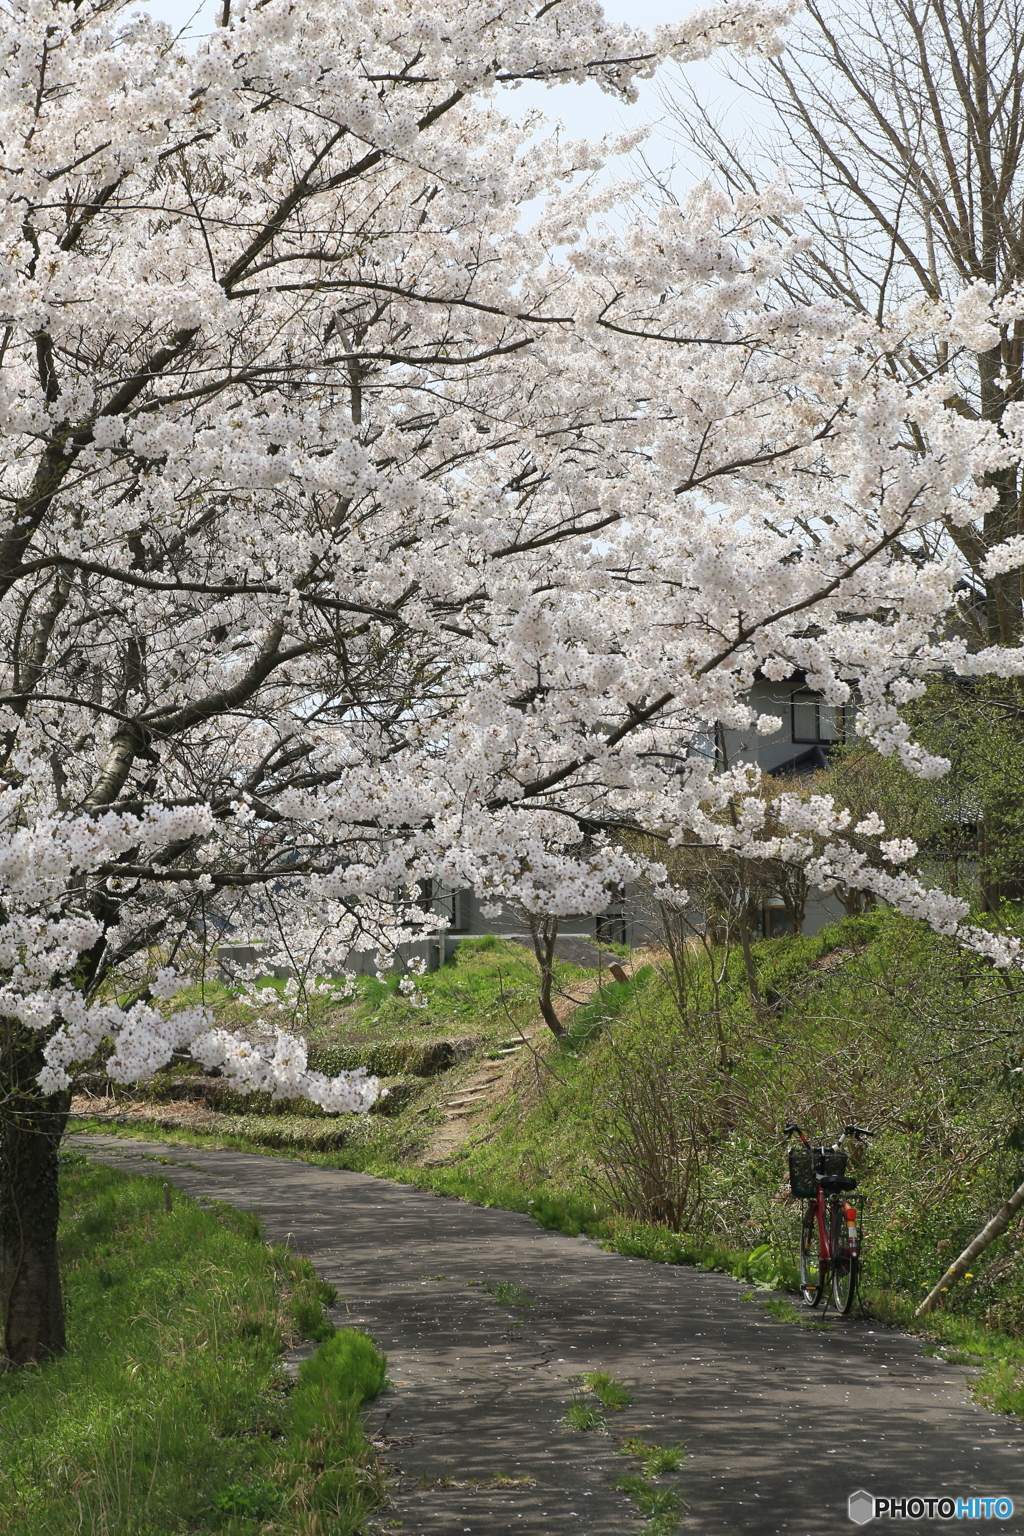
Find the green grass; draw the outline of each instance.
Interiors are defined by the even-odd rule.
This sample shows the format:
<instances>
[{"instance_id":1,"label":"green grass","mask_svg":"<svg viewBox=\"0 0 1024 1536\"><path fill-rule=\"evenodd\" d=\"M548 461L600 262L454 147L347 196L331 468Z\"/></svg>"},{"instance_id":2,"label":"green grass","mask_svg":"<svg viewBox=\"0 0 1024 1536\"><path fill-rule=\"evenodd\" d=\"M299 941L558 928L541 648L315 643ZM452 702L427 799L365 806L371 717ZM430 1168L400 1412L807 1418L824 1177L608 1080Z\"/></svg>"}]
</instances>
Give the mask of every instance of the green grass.
<instances>
[{"instance_id":1,"label":"green grass","mask_svg":"<svg viewBox=\"0 0 1024 1536\"><path fill-rule=\"evenodd\" d=\"M583 1378L588 1388L598 1399L604 1408L616 1412L624 1411L633 1401L633 1393L622 1383L613 1378L607 1371L585 1373Z\"/></svg>"},{"instance_id":2,"label":"green grass","mask_svg":"<svg viewBox=\"0 0 1024 1536\"><path fill-rule=\"evenodd\" d=\"M513 1306L521 1308L529 1308L535 1305L535 1300L513 1283L509 1282L496 1282L485 1285L485 1289L489 1291L496 1303L503 1306Z\"/></svg>"},{"instance_id":3,"label":"green grass","mask_svg":"<svg viewBox=\"0 0 1024 1536\"><path fill-rule=\"evenodd\" d=\"M649 1536L669 1536L676 1530L682 1509L682 1500L674 1489L657 1485L641 1473L627 1473L618 1479L614 1487L628 1495L648 1521L646 1528Z\"/></svg>"},{"instance_id":4,"label":"green grass","mask_svg":"<svg viewBox=\"0 0 1024 1536\"><path fill-rule=\"evenodd\" d=\"M683 1444L664 1447L648 1443L634 1436L624 1440L618 1448L621 1454L628 1455L641 1463L641 1471L623 1474L614 1485L618 1490L627 1494L646 1518L645 1536L671 1536L676 1531L683 1506L680 1496L674 1489L661 1486L655 1480L661 1476L680 1471L686 1453Z\"/></svg>"},{"instance_id":5,"label":"green grass","mask_svg":"<svg viewBox=\"0 0 1024 1536\"><path fill-rule=\"evenodd\" d=\"M603 978L593 1000L574 1009L568 1019L566 1031L560 1042L561 1052L575 1055L583 1053L595 1042L601 1031L619 1018L631 1008L653 980L655 974L653 968L647 964L625 982L609 981Z\"/></svg>"},{"instance_id":6,"label":"green grass","mask_svg":"<svg viewBox=\"0 0 1024 1536\"><path fill-rule=\"evenodd\" d=\"M329 1532L331 1536L354 1536L363 1529L367 1515L383 1501L384 1477L366 1440L360 1411L364 1403L384 1390L387 1361L367 1336L350 1329L336 1333L301 1369L289 1411L285 1481L290 1484L288 1504L300 1530L310 1533Z\"/></svg>"},{"instance_id":7,"label":"green grass","mask_svg":"<svg viewBox=\"0 0 1024 1536\"><path fill-rule=\"evenodd\" d=\"M1020 1360L998 1359L988 1363L982 1371L975 1388L976 1394L982 1403L997 1412L1024 1415L1024 1365Z\"/></svg>"},{"instance_id":8,"label":"green grass","mask_svg":"<svg viewBox=\"0 0 1024 1536\"><path fill-rule=\"evenodd\" d=\"M302 1337L312 1341L323 1342L332 1338L336 1331L333 1325L326 1316L326 1309L334 1305L337 1299L337 1289L321 1279L313 1267L305 1261L294 1274L289 1309L291 1322L296 1332Z\"/></svg>"},{"instance_id":9,"label":"green grass","mask_svg":"<svg viewBox=\"0 0 1024 1536\"><path fill-rule=\"evenodd\" d=\"M415 998L406 997L400 990L402 974L397 970L382 977L366 976L355 979L351 998L343 997L344 985L337 983L333 994L310 997L304 1015L287 1022L310 1038L312 1059L327 1070L326 1052L338 1051L336 1071L364 1061L366 1049L372 1053L372 1069L384 1075L416 1070L407 1053L392 1054L400 1036L413 1034L418 1041L440 1030L449 1034L470 1031L497 1041L536 1017L537 969L532 951L511 941L489 935L461 940L450 960L436 971L415 977ZM213 1003L226 1028L249 1019L251 1011L218 982L206 987L206 1000ZM579 968L566 962L556 962L556 985L571 987L572 980L582 974ZM199 1000L197 988L181 995L181 1001ZM269 983L279 993L284 983Z\"/></svg>"},{"instance_id":10,"label":"green grass","mask_svg":"<svg viewBox=\"0 0 1024 1536\"><path fill-rule=\"evenodd\" d=\"M809 1315L806 1310L802 1311L785 1298L779 1297L774 1297L761 1300L761 1304L767 1312L778 1320L786 1322L802 1324L808 1321Z\"/></svg>"},{"instance_id":11,"label":"green grass","mask_svg":"<svg viewBox=\"0 0 1024 1536\"><path fill-rule=\"evenodd\" d=\"M681 1443L675 1446L667 1447L652 1446L648 1454L645 1458L645 1470L648 1476L655 1476L680 1471L685 1453L685 1448Z\"/></svg>"},{"instance_id":12,"label":"green grass","mask_svg":"<svg viewBox=\"0 0 1024 1536\"><path fill-rule=\"evenodd\" d=\"M605 1429L605 1421L598 1409L583 1396L575 1396L571 1401L563 1420L566 1427L575 1432L583 1432L600 1431Z\"/></svg>"},{"instance_id":13,"label":"green grass","mask_svg":"<svg viewBox=\"0 0 1024 1536\"><path fill-rule=\"evenodd\" d=\"M632 1436L623 1441L620 1447L621 1454L630 1456L642 1462L645 1476L652 1477L680 1471L686 1454L685 1446L681 1443L674 1446L665 1447L649 1444L638 1437Z\"/></svg>"},{"instance_id":14,"label":"green grass","mask_svg":"<svg viewBox=\"0 0 1024 1536\"><path fill-rule=\"evenodd\" d=\"M62 1167L61 1257L68 1320L69 1352L57 1361L0 1378L0 1524L6 1536L159 1536L188 1531L254 1536L265 1531L354 1533L383 1496L375 1454L364 1438L359 1408L383 1380L384 1360L364 1337L334 1332L323 1311L332 1294L305 1259L262 1242L258 1218L220 1204L204 1206L176 1191L170 1213L165 1208L162 1181L91 1166L72 1153ZM304 1369L293 1395L278 1366L282 1339L298 1332L330 1340ZM379 1363L369 1377L365 1362L373 1356Z\"/></svg>"}]
</instances>

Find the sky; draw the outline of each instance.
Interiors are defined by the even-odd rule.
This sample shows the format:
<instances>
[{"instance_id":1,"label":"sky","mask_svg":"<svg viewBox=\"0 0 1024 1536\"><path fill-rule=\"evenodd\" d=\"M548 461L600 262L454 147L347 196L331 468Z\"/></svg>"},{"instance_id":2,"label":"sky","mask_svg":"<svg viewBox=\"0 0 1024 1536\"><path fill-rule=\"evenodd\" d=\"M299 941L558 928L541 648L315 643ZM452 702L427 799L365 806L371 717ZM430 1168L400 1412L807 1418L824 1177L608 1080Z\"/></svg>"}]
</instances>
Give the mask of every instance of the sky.
<instances>
[{"instance_id":1,"label":"sky","mask_svg":"<svg viewBox=\"0 0 1024 1536\"><path fill-rule=\"evenodd\" d=\"M534 106L563 124L568 137L596 139L645 126L653 127L646 157L660 174L679 158L672 126L666 120L661 91L672 82L673 69L661 71L654 81L641 82L638 103L631 105L618 102L591 82L547 87L527 82L508 96L508 108L514 116ZM685 73L703 99L710 103L718 116L724 115L741 132L749 123L751 109L740 93L725 76L722 64L714 60L685 66ZM683 19L699 6L686 0L606 0L605 11L611 20L646 29ZM197 11L197 0L150 0L149 11L178 27L184 27L195 16L191 30L200 34L213 26L217 0L207 0ZM677 166L672 179L675 190L681 194L695 178L692 171ZM629 166L611 161L607 175L629 175Z\"/></svg>"}]
</instances>

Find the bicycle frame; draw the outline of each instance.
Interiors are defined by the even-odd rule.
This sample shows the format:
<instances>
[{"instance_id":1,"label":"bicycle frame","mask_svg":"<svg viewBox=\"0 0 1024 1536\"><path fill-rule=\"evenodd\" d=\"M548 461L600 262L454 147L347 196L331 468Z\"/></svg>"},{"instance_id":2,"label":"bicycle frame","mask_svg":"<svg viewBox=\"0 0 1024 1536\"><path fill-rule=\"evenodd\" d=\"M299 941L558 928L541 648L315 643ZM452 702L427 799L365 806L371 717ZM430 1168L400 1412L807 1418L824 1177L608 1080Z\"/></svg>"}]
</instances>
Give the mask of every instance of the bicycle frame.
<instances>
[{"instance_id":1,"label":"bicycle frame","mask_svg":"<svg viewBox=\"0 0 1024 1536\"><path fill-rule=\"evenodd\" d=\"M846 1196L834 1195L827 1196L821 1184L819 1175L817 1194L814 1202L819 1239L819 1259L821 1264L830 1268L834 1257L831 1244L831 1235L827 1218L829 1199L843 1205L846 1223L850 1257L859 1259L860 1253L856 1208ZM828 1146L813 1146L803 1132L798 1129L797 1133L805 1147L811 1152L823 1152L836 1149Z\"/></svg>"},{"instance_id":2,"label":"bicycle frame","mask_svg":"<svg viewBox=\"0 0 1024 1536\"><path fill-rule=\"evenodd\" d=\"M845 1314L853 1304L859 1277L861 1252L857 1209L845 1190L827 1187L832 1179L818 1171L817 1164L824 1163L827 1152L837 1152L848 1135L861 1141L874 1133L850 1124L838 1135L833 1145L812 1143L797 1124L787 1124L786 1135L796 1134L809 1154L817 1185L815 1197L807 1199L802 1216L799 1257L802 1295L806 1305L816 1307L830 1285L837 1308ZM808 1271L813 1274L811 1216L817 1235L817 1268L814 1282L808 1278Z\"/></svg>"}]
</instances>

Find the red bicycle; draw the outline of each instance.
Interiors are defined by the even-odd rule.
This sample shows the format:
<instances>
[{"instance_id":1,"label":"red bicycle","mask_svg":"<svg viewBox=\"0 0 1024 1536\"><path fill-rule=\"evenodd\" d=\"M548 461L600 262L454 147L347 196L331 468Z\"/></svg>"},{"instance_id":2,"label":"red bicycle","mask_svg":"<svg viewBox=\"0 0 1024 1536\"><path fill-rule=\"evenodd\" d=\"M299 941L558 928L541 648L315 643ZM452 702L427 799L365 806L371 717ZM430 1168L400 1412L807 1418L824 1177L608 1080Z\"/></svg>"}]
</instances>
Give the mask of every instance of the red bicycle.
<instances>
[{"instance_id":1,"label":"red bicycle","mask_svg":"<svg viewBox=\"0 0 1024 1536\"><path fill-rule=\"evenodd\" d=\"M802 1146L790 1148L789 1157L791 1194L803 1202L798 1255L801 1294L806 1306L817 1307L830 1281L834 1307L845 1316L851 1310L857 1288L861 1260L856 1208L844 1197L856 1189L858 1181L846 1175L848 1157L840 1148L847 1137L859 1140L871 1137L874 1133L856 1125L847 1125L832 1145L813 1145L798 1125L790 1123L783 1128L787 1137L798 1135Z\"/></svg>"}]
</instances>

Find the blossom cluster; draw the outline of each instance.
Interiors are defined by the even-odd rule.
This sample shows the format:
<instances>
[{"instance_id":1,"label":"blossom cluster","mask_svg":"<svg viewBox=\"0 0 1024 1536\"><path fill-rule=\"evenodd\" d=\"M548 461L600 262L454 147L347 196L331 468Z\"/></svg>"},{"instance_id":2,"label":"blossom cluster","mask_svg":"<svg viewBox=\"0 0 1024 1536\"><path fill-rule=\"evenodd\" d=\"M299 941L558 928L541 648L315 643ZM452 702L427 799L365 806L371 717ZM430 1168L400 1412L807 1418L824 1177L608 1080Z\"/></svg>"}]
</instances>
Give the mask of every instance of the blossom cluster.
<instances>
[{"instance_id":1,"label":"blossom cluster","mask_svg":"<svg viewBox=\"0 0 1024 1536\"><path fill-rule=\"evenodd\" d=\"M963 564L947 530L983 526L1014 439L951 409L941 380L910 391L884 362L910 330L956 346L991 347L1004 303L976 285L956 305L868 322L835 308L769 301L796 247L775 232L789 196L779 186L734 202L706 187L648 218L593 184L602 148L565 142L513 117L518 80L590 79L623 98L664 59L699 59L718 46L773 52L790 7L745 1L700 12L652 36L610 24L588 0L548 7L271 0L239 9L196 52L116 1L14 0L0 64L0 175L0 741L0 1003L45 1038L44 1090L64 1089L78 1064L100 1055L115 1079L134 1080L187 1052L249 1089L309 1097L330 1111L366 1110L379 1088L365 1076L311 1074L297 1024L304 1001L366 954L382 965L445 923L431 892L463 888L543 918L596 910L642 870L660 888L665 872L631 852L623 829L802 863L818 883L867 889L1007 966L1019 958L913 873L914 847L822 800L765 796L754 769L719 764L705 748L720 727L771 735L778 723L749 703L754 678L804 678L831 704L856 705L859 732L919 776L940 777L947 765L915 742L904 707L937 674L1024 676L1019 647L973 647L949 627ZM206 1005L177 1001L239 934L259 948L231 977L264 1031L257 1043L215 1028ZM1019 538L990 552L993 574L1017 569ZM257 982L270 966L292 978L273 998Z\"/></svg>"}]
</instances>

